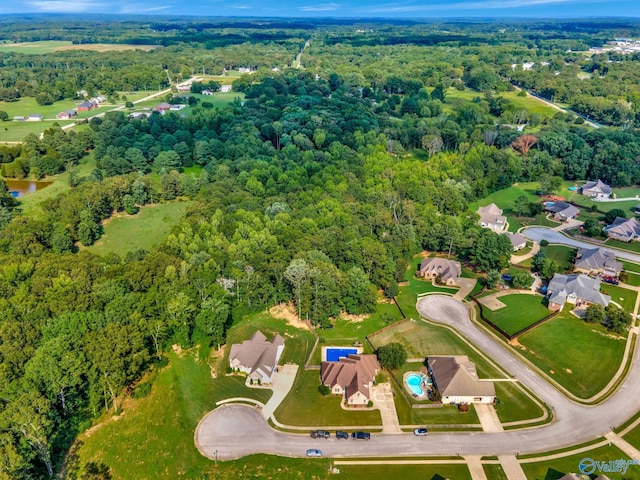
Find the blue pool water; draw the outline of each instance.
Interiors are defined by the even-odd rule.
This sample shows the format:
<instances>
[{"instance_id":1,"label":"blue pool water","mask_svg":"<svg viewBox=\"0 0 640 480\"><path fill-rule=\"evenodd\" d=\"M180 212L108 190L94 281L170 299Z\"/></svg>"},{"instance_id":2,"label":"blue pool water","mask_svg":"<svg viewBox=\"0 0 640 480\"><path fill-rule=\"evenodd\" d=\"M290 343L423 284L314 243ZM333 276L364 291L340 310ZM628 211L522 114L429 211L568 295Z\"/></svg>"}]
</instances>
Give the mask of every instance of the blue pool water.
<instances>
[{"instance_id":1,"label":"blue pool water","mask_svg":"<svg viewBox=\"0 0 640 480\"><path fill-rule=\"evenodd\" d=\"M357 354L358 350L355 348L326 348L326 361L333 362L337 362L340 358L344 358L351 354Z\"/></svg>"},{"instance_id":2,"label":"blue pool water","mask_svg":"<svg viewBox=\"0 0 640 480\"><path fill-rule=\"evenodd\" d=\"M579 189L576 187L569 187L568 189L571 191L576 191Z\"/></svg>"},{"instance_id":3,"label":"blue pool water","mask_svg":"<svg viewBox=\"0 0 640 480\"><path fill-rule=\"evenodd\" d=\"M411 374L406 377L406 382L413 394L421 396L424 393L421 387L422 381L422 376L415 374Z\"/></svg>"}]
</instances>

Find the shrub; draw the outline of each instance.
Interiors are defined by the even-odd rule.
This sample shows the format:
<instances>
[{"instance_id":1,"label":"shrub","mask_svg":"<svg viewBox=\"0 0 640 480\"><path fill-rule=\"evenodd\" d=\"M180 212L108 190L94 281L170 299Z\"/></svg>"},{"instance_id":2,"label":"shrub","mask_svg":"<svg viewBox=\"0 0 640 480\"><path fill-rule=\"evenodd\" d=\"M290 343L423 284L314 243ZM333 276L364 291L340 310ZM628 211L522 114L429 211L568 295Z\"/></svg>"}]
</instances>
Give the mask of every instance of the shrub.
<instances>
[{"instance_id":1,"label":"shrub","mask_svg":"<svg viewBox=\"0 0 640 480\"><path fill-rule=\"evenodd\" d=\"M132 394L132 398L136 399L140 399L145 397L150 393L151 389L151 384L150 382L146 382L140 384L134 389Z\"/></svg>"},{"instance_id":2,"label":"shrub","mask_svg":"<svg viewBox=\"0 0 640 480\"><path fill-rule=\"evenodd\" d=\"M546 240L544 239L540 241L540 246L544 247L549 245L549 242Z\"/></svg>"},{"instance_id":3,"label":"shrub","mask_svg":"<svg viewBox=\"0 0 640 480\"><path fill-rule=\"evenodd\" d=\"M253 385L253 379L250 379L250 385Z\"/></svg>"},{"instance_id":4,"label":"shrub","mask_svg":"<svg viewBox=\"0 0 640 480\"><path fill-rule=\"evenodd\" d=\"M318 388L319 393L324 396L326 396L330 394L331 392L331 390L329 386L325 385L320 385Z\"/></svg>"},{"instance_id":5,"label":"shrub","mask_svg":"<svg viewBox=\"0 0 640 480\"><path fill-rule=\"evenodd\" d=\"M470 408L469 404L459 404L458 406L458 410L461 412L469 412Z\"/></svg>"},{"instance_id":6,"label":"shrub","mask_svg":"<svg viewBox=\"0 0 640 480\"><path fill-rule=\"evenodd\" d=\"M369 400L367 404L367 407L371 408L374 405L372 400Z\"/></svg>"},{"instance_id":7,"label":"shrub","mask_svg":"<svg viewBox=\"0 0 640 480\"><path fill-rule=\"evenodd\" d=\"M397 342L393 342L378 348L378 358L382 366L390 370L394 370L400 368L406 363L407 353L403 345Z\"/></svg>"}]
</instances>

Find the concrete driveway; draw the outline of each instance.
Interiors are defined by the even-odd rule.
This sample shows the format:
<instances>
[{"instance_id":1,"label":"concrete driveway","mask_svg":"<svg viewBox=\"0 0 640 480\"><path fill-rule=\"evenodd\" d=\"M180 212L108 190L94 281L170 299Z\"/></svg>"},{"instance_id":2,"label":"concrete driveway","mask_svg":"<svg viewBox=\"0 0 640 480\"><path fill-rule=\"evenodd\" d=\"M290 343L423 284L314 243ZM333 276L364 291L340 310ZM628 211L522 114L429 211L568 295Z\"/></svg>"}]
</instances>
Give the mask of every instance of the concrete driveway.
<instances>
[{"instance_id":1,"label":"concrete driveway","mask_svg":"<svg viewBox=\"0 0 640 480\"><path fill-rule=\"evenodd\" d=\"M371 441L345 440L313 440L306 434L296 435L273 430L256 408L244 405L223 406L210 413L202 420L195 433L196 444L203 455L211 458L232 459L255 453L266 453L302 457L308 448L319 448L325 456L334 457L403 456L420 455L513 455L516 450L522 454L542 452L569 446L604 436L615 426L620 425L640 409L640 365L634 360L628 375L616 392L598 406L584 406L571 401L529 368L503 345L471 323L466 305L449 296L431 295L420 299L417 306L419 312L431 320L452 326L531 390L555 411L556 421L541 427L500 432L480 432L432 433L427 437L416 437L410 434L372 434Z\"/></svg>"},{"instance_id":2,"label":"concrete driveway","mask_svg":"<svg viewBox=\"0 0 640 480\"><path fill-rule=\"evenodd\" d=\"M640 254L636 254L611 247L605 244L599 245L571 238L561 233L545 227L530 227L525 229L521 232L527 239L538 242L545 240L552 244L561 244L576 248L595 248L600 247L615 253L616 257L636 263L640 263Z\"/></svg>"}]
</instances>

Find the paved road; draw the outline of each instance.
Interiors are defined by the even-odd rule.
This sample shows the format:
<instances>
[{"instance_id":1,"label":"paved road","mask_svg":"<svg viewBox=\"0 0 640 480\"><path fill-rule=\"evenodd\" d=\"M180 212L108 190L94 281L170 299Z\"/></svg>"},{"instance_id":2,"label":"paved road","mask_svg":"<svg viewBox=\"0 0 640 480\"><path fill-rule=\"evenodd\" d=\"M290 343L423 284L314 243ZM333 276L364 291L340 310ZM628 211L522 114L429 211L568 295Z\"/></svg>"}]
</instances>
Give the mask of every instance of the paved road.
<instances>
[{"instance_id":1,"label":"paved road","mask_svg":"<svg viewBox=\"0 0 640 480\"><path fill-rule=\"evenodd\" d=\"M583 241L574 239L566 236L561 233L545 227L529 227L520 232L528 239L538 242L542 240L546 240L550 243L561 244L577 248L593 248L600 247L611 251L615 253L616 257L636 263L640 263L640 254L636 254L605 245L598 245Z\"/></svg>"},{"instance_id":2,"label":"paved road","mask_svg":"<svg viewBox=\"0 0 640 480\"><path fill-rule=\"evenodd\" d=\"M626 379L611 397L598 406L585 406L572 402L530 369L502 345L472 323L465 305L449 296L432 295L421 298L418 303L419 313L433 320L454 327L554 409L557 418L553 423L537 428L492 433L480 432L433 433L426 437L415 437L411 434L403 435L372 434L372 441L342 440L313 440L306 434L291 434L276 431L269 427L257 408L243 405L231 405L218 408L205 417L196 431L196 442L204 456L211 458L232 459L259 452L289 456L304 456L307 448L320 448L325 456L334 457L396 456L417 455L513 455L515 451L522 453L536 453L564 447L601 437L609 432L612 426L620 425L640 409L640 365L635 361Z\"/></svg>"}]
</instances>

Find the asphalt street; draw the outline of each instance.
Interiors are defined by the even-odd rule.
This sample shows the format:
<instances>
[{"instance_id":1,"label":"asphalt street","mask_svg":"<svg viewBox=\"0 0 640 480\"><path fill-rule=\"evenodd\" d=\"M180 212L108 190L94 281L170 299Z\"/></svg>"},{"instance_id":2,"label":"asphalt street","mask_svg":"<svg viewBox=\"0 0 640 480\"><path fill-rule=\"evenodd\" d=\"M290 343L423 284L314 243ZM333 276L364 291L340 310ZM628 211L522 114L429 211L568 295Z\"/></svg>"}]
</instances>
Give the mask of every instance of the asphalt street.
<instances>
[{"instance_id":1,"label":"asphalt street","mask_svg":"<svg viewBox=\"0 0 640 480\"><path fill-rule=\"evenodd\" d=\"M512 354L503 346L473 324L469 318L466 306L452 297L433 295L421 298L418 303L418 312L431 320L452 326L519 380L553 409L556 417L555 422L539 427L494 433L478 432L430 433L428 437L416 437L411 434L401 435L372 434L371 440L338 440L334 437L326 440L313 440L307 434L292 434L276 431L269 426L257 408L244 405L230 405L221 407L211 412L202 420L196 432L196 443L202 454L210 458L233 459L256 453L265 453L296 457L303 456L308 448L321 449L324 456L340 458L351 457L417 455L507 455L543 452L591 440L602 436L640 410L640 367L635 360L627 377L614 394L598 406L584 406L569 400Z\"/></svg>"}]
</instances>

